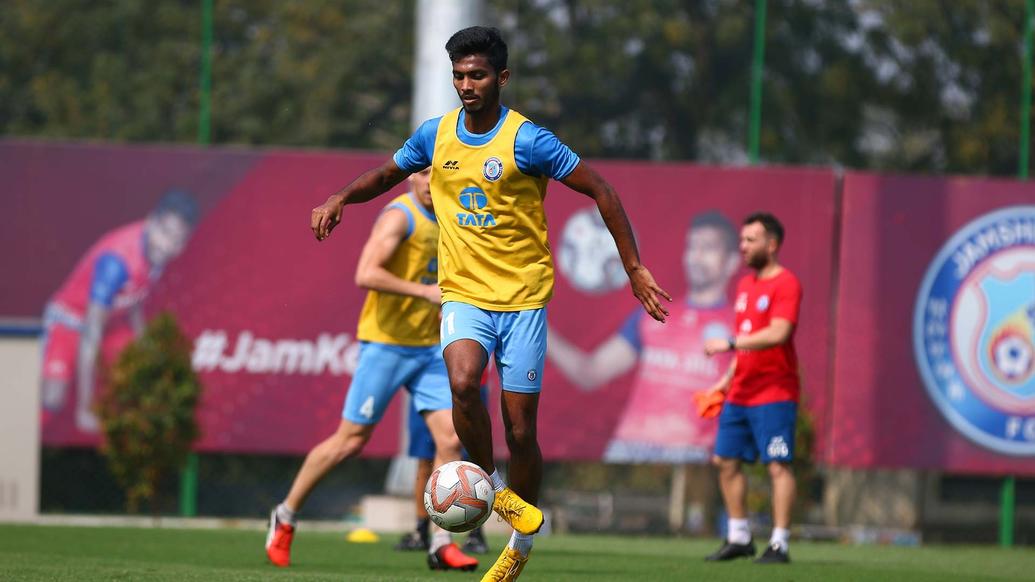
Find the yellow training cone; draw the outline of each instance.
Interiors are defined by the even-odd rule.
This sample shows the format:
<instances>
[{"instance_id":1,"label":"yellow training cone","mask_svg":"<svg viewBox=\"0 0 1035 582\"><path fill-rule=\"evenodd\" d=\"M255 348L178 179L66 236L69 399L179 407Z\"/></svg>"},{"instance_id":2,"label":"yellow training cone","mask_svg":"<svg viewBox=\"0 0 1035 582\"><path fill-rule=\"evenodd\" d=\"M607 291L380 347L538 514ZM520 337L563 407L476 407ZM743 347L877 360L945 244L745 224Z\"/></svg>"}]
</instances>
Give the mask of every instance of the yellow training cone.
<instances>
[{"instance_id":1,"label":"yellow training cone","mask_svg":"<svg viewBox=\"0 0 1035 582\"><path fill-rule=\"evenodd\" d=\"M363 528L359 528L348 533L346 538L348 542L357 543L375 543L379 541L379 536L374 532L368 529Z\"/></svg>"}]
</instances>

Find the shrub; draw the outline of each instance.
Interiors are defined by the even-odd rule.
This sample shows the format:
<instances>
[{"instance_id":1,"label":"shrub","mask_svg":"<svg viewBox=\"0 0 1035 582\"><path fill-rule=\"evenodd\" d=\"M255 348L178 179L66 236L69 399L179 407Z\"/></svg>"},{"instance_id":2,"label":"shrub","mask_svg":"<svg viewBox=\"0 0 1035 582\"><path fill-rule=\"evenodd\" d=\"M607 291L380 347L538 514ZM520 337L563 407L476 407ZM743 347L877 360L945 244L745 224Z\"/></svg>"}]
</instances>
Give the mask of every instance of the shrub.
<instances>
[{"instance_id":1,"label":"shrub","mask_svg":"<svg viewBox=\"0 0 1035 582\"><path fill-rule=\"evenodd\" d=\"M141 336L123 350L111 370L108 387L99 398L98 411L104 437L102 451L114 476L126 493L128 511L137 512L144 501L154 502L158 483L163 476L181 467L199 435L195 412L202 387L191 366L191 344L170 313L164 312L150 322Z\"/></svg>"}]
</instances>

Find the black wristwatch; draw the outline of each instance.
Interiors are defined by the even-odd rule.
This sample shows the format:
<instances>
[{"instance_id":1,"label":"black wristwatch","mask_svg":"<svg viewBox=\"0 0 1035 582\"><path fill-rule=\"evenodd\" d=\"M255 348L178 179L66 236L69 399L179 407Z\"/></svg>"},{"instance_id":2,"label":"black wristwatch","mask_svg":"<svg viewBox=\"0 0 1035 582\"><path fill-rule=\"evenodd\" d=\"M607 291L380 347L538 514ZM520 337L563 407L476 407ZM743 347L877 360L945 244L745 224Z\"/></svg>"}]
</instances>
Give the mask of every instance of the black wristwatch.
<instances>
[{"instance_id":1,"label":"black wristwatch","mask_svg":"<svg viewBox=\"0 0 1035 582\"><path fill-rule=\"evenodd\" d=\"M736 339L733 335L727 338L727 340L730 351L735 351L736 349Z\"/></svg>"}]
</instances>

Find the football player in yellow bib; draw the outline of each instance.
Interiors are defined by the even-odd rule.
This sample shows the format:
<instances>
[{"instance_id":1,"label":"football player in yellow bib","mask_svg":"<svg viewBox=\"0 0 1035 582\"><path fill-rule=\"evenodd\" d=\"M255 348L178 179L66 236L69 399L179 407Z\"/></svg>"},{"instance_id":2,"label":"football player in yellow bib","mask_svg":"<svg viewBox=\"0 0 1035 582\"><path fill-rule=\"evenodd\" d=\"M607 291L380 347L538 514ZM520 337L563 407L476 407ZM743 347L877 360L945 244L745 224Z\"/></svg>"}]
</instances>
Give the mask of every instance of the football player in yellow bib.
<instances>
[{"instance_id":1,"label":"football player in yellow bib","mask_svg":"<svg viewBox=\"0 0 1035 582\"><path fill-rule=\"evenodd\" d=\"M614 238L634 294L651 316L663 322L667 313L660 299L672 300L640 261L630 224L614 189L553 134L500 104L500 93L509 80L507 47L497 29L477 26L458 31L445 45L452 64L453 83L463 106L445 115L425 122L388 162L363 174L312 211L311 227L317 240L325 240L340 221L344 205L367 202L395 186L410 174L431 166L431 192L440 229L438 282L443 296L441 342L453 396L453 419L456 430L471 459L490 475L497 492L494 510L515 529L510 542L482 580L499 582L517 579L528 560L534 535L542 525L543 513L536 507L543 464L535 430L546 343L545 307L552 294L554 278L543 203L547 181L552 178L595 200L604 222ZM508 488L494 465L489 415L479 397L480 377L490 357L495 357L502 387L501 405L511 462Z\"/></svg>"},{"instance_id":2,"label":"football player in yellow bib","mask_svg":"<svg viewBox=\"0 0 1035 582\"><path fill-rule=\"evenodd\" d=\"M420 171L411 176L412 191L393 199L380 214L362 251L356 270L356 284L369 290L359 320L357 336L361 343L358 364L347 393L341 420L336 432L310 450L285 499L272 510L266 545L267 556L274 565L288 567L295 528L295 516L317 484L336 464L361 453L397 390L404 385L412 395L413 406L419 411L435 445L435 461L441 463L461 459L461 450L450 412L452 404L448 376L439 346L440 293L437 283L437 251L439 228L431 206L430 171ZM437 528L428 547L427 564L434 570L473 570L479 561L463 553L446 531Z\"/></svg>"}]
</instances>

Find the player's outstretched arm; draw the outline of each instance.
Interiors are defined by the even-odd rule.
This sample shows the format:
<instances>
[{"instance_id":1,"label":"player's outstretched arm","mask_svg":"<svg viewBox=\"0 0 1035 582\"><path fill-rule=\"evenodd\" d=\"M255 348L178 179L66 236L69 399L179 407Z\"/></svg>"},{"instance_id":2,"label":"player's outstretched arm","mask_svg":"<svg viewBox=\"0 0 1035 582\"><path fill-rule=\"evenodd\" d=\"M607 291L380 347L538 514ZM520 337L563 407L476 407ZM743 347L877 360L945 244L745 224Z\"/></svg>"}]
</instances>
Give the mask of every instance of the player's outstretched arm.
<instances>
[{"instance_id":1,"label":"player's outstretched arm","mask_svg":"<svg viewBox=\"0 0 1035 582\"><path fill-rule=\"evenodd\" d=\"M76 425L82 431L90 433L97 433L100 428L92 408L94 401L96 369L99 354L110 309L102 303L92 301L88 304L81 332L76 364L76 388L77 396Z\"/></svg>"},{"instance_id":2,"label":"player's outstretched arm","mask_svg":"<svg viewBox=\"0 0 1035 582\"><path fill-rule=\"evenodd\" d=\"M560 181L569 187L594 199L604 222L615 241L625 269L629 277L634 294L648 312L654 319L664 322L668 312L661 303L660 298L672 301L670 294L658 286L648 269L640 263L638 251L629 221L617 193L599 174L583 161L566 177Z\"/></svg>"},{"instance_id":3,"label":"player's outstretched arm","mask_svg":"<svg viewBox=\"0 0 1035 582\"><path fill-rule=\"evenodd\" d=\"M142 337L147 322L141 304L137 303L129 308L128 312L128 320L136 338Z\"/></svg>"},{"instance_id":4,"label":"player's outstretched arm","mask_svg":"<svg viewBox=\"0 0 1035 582\"><path fill-rule=\"evenodd\" d=\"M594 390L635 366L638 356L636 351L625 338L618 334L614 335L590 353L585 352L548 326L548 337L546 353L548 359L556 365L567 379L581 389L587 391Z\"/></svg>"},{"instance_id":5,"label":"player's outstretched arm","mask_svg":"<svg viewBox=\"0 0 1035 582\"><path fill-rule=\"evenodd\" d=\"M345 205L366 202L386 192L408 177L410 173L398 167L394 160L391 159L381 166L370 170L361 175L343 189L330 196L327 201L312 210L311 219L311 228L317 240L321 241L327 238L335 227L340 223L342 211Z\"/></svg>"},{"instance_id":6,"label":"player's outstretched arm","mask_svg":"<svg viewBox=\"0 0 1035 582\"><path fill-rule=\"evenodd\" d=\"M437 284L424 284L406 280L392 273L386 267L399 246L406 237L409 223L404 211L390 206L377 220L359 258L355 276L357 286L368 289L422 298L436 304L440 303L440 292Z\"/></svg>"}]
</instances>

